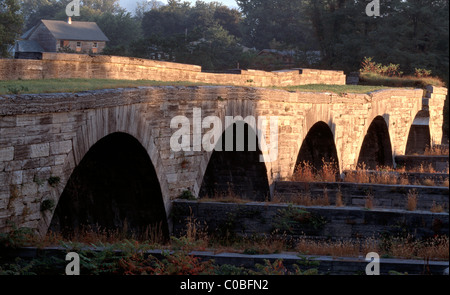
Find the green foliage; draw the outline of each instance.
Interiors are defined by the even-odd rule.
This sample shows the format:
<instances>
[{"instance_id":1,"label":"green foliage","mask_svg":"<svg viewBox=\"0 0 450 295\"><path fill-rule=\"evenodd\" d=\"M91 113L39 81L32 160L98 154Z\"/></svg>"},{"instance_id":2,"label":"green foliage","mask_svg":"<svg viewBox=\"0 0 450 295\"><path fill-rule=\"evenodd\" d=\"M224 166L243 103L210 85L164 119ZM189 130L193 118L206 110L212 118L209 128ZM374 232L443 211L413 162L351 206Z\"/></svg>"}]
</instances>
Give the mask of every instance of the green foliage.
<instances>
[{"instance_id":1,"label":"green foliage","mask_svg":"<svg viewBox=\"0 0 450 295\"><path fill-rule=\"evenodd\" d=\"M19 85L21 86L11 86L7 87L7 93L10 94L21 94L21 93L29 91L29 88L25 86Z\"/></svg>"},{"instance_id":2,"label":"green foliage","mask_svg":"<svg viewBox=\"0 0 450 295\"><path fill-rule=\"evenodd\" d=\"M388 65L383 65L380 63L376 63L374 62L372 57L364 57L364 58L361 64L360 72L365 73L373 73L385 76L390 76L388 77L396 76L400 76L404 73L400 71L399 70L400 66L399 64L395 64L395 65L391 63Z\"/></svg>"},{"instance_id":3,"label":"green foliage","mask_svg":"<svg viewBox=\"0 0 450 295\"><path fill-rule=\"evenodd\" d=\"M103 79L85 79L74 78L70 79L51 79L29 80L22 80L0 81L0 94L11 94L9 88L23 89L19 93L43 93L66 92L76 92L88 90L124 88L138 87L143 86L168 86L166 85L175 86L190 86L209 85L206 83L196 83L184 81L165 81L167 82L148 80L125 80ZM41 185L45 183L46 180L35 177L33 181Z\"/></svg>"},{"instance_id":4,"label":"green foliage","mask_svg":"<svg viewBox=\"0 0 450 295\"><path fill-rule=\"evenodd\" d=\"M56 187L60 182L60 177L56 176L50 176L47 180L48 184L52 187Z\"/></svg>"},{"instance_id":5,"label":"green foliage","mask_svg":"<svg viewBox=\"0 0 450 295\"><path fill-rule=\"evenodd\" d=\"M144 38L133 43L132 52L133 56L201 65L206 70L217 70L233 68L241 59L242 50L238 43L241 34L240 29L241 14L237 10L229 8L216 2L208 3L198 0L192 8L188 2L170 1L168 5L155 8L144 13L142 19L142 29Z\"/></svg>"},{"instance_id":6,"label":"green foliage","mask_svg":"<svg viewBox=\"0 0 450 295\"><path fill-rule=\"evenodd\" d=\"M42 186L45 182L45 180L40 178L36 175L34 175L33 178L33 182L37 184L38 186Z\"/></svg>"},{"instance_id":7,"label":"green foliage","mask_svg":"<svg viewBox=\"0 0 450 295\"><path fill-rule=\"evenodd\" d=\"M0 275L36 275L36 273L32 271L33 266L34 268L34 263L25 261L18 257L14 260L14 263L5 263L1 265L0 266Z\"/></svg>"},{"instance_id":8,"label":"green foliage","mask_svg":"<svg viewBox=\"0 0 450 295\"><path fill-rule=\"evenodd\" d=\"M113 246L108 246L101 249L101 251L89 250L91 249L79 251L78 253L80 257L80 271L95 275L104 274L111 274L117 272L119 269L119 261L125 257L128 257L129 255L116 251Z\"/></svg>"},{"instance_id":9,"label":"green foliage","mask_svg":"<svg viewBox=\"0 0 450 295\"><path fill-rule=\"evenodd\" d=\"M23 23L23 18L20 12L20 8L19 4L17 0L2 0L0 3L0 57L9 57L9 47L14 45L16 39L20 34Z\"/></svg>"},{"instance_id":10,"label":"green foliage","mask_svg":"<svg viewBox=\"0 0 450 295\"><path fill-rule=\"evenodd\" d=\"M393 270L391 270L387 272L389 273L387 274L392 275L408 275L408 273L406 272L400 272Z\"/></svg>"},{"instance_id":11,"label":"green foliage","mask_svg":"<svg viewBox=\"0 0 450 295\"><path fill-rule=\"evenodd\" d=\"M18 228L15 223L7 222L7 224L12 227L8 232L0 233L0 248L17 248L22 247L28 245L29 241L36 235L32 229L24 227Z\"/></svg>"},{"instance_id":12,"label":"green foliage","mask_svg":"<svg viewBox=\"0 0 450 295\"><path fill-rule=\"evenodd\" d=\"M50 211L54 209L55 205L55 201L52 199L45 199L47 200L43 200L40 207L41 212L48 211Z\"/></svg>"},{"instance_id":13,"label":"green foliage","mask_svg":"<svg viewBox=\"0 0 450 295\"><path fill-rule=\"evenodd\" d=\"M301 267L297 264L292 264L293 272L287 269L284 265L282 259L278 259L271 263L268 259L264 259L264 264L255 264L256 271L250 270L248 274L255 275L318 275L319 273L317 268L311 268L311 266L318 266L319 262L314 261L306 260L299 261ZM302 270L303 267L306 270Z\"/></svg>"},{"instance_id":14,"label":"green foliage","mask_svg":"<svg viewBox=\"0 0 450 295\"><path fill-rule=\"evenodd\" d=\"M432 71L430 70L423 69L417 68L415 68L415 76L420 78L423 77L427 77L431 76Z\"/></svg>"},{"instance_id":15,"label":"green foliage","mask_svg":"<svg viewBox=\"0 0 450 295\"><path fill-rule=\"evenodd\" d=\"M309 212L300 208L295 207L290 204L286 209L279 209L277 214L273 221L273 228L278 231L293 234L296 228L302 225L310 226L317 230L322 229L327 222L325 218Z\"/></svg>"},{"instance_id":16,"label":"green foliage","mask_svg":"<svg viewBox=\"0 0 450 295\"><path fill-rule=\"evenodd\" d=\"M315 42L312 37L313 32L308 19L304 15L304 5L301 0L236 0L243 15L243 28L245 44L249 47L255 47L259 49L271 48L270 45L274 40L278 43L283 44L283 50L294 48L300 49L307 46L311 49L315 47Z\"/></svg>"},{"instance_id":17,"label":"green foliage","mask_svg":"<svg viewBox=\"0 0 450 295\"><path fill-rule=\"evenodd\" d=\"M271 263L268 259L264 259L264 264L255 264L255 266L257 270L255 271L250 271L251 276L252 275L283 275L287 274L287 270L283 264L283 260L282 259L278 259Z\"/></svg>"},{"instance_id":18,"label":"green foliage","mask_svg":"<svg viewBox=\"0 0 450 295\"><path fill-rule=\"evenodd\" d=\"M176 250L189 251L196 248L203 243L201 240L193 239L183 236L179 238L172 236L170 237L172 249Z\"/></svg>"},{"instance_id":19,"label":"green foliage","mask_svg":"<svg viewBox=\"0 0 450 295\"><path fill-rule=\"evenodd\" d=\"M70 47L71 46L65 45L67 46L63 46L58 48L58 52L63 53L75 53L77 52Z\"/></svg>"},{"instance_id":20,"label":"green foliage","mask_svg":"<svg viewBox=\"0 0 450 295\"><path fill-rule=\"evenodd\" d=\"M222 264L224 265L216 266L215 270L215 274L218 275L247 275L249 274L249 270L244 268L245 267L239 267L232 265L226 264Z\"/></svg>"},{"instance_id":21,"label":"green foliage","mask_svg":"<svg viewBox=\"0 0 450 295\"><path fill-rule=\"evenodd\" d=\"M179 197L179 199L190 200L196 200L196 198L190 190L184 190Z\"/></svg>"},{"instance_id":22,"label":"green foliage","mask_svg":"<svg viewBox=\"0 0 450 295\"><path fill-rule=\"evenodd\" d=\"M213 261L201 261L199 257L197 257L190 255L185 252L181 251L182 252L175 252L172 254L167 253L163 253L164 258L160 260L154 260L152 268L151 267L152 274L159 275L211 275L215 273L215 269Z\"/></svg>"}]
</instances>

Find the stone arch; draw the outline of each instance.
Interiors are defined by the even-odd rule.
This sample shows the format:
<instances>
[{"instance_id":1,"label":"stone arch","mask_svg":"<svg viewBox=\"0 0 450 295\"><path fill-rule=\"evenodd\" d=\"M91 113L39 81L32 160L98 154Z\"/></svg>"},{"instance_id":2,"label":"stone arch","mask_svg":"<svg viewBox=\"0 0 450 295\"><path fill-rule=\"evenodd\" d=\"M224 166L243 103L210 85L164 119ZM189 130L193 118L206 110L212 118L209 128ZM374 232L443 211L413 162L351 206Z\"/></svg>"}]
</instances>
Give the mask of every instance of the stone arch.
<instances>
[{"instance_id":1,"label":"stone arch","mask_svg":"<svg viewBox=\"0 0 450 295\"><path fill-rule=\"evenodd\" d=\"M115 230L119 229L139 235L145 233L149 228L154 229L158 226L165 237L168 237L168 224L161 191L155 168L151 162L150 158L143 146L131 135L119 132L107 135L92 146L75 169L66 185L54 212L50 225L50 229L64 233L72 233L83 226L88 226L95 229Z\"/></svg>"},{"instance_id":2,"label":"stone arch","mask_svg":"<svg viewBox=\"0 0 450 295\"><path fill-rule=\"evenodd\" d=\"M265 164L261 161L262 154L258 147L257 136L252 127L242 121L238 121L224 131L219 142L217 143L216 148L213 152L204 175L201 187L199 193L200 198L206 197L227 196L231 194L240 198L258 201L263 201L270 198L269 182L267 178L267 173ZM233 133L233 146L231 151L226 150L227 140L225 134L232 129ZM236 134L239 129L244 131L244 143L237 143L237 138ZM237 148L241 144L241 149Z\"/></svg>"},{"instance_id":3,"label":"stone arch","mask_svg":"<svg viewBox=\"0 0 450 295\"><path fill-rule=\"evenodd\" d=\"M430 132L429 123L430 118L429 115L429 111L422 110L417 113L411 126L410 127L405 151L405 155L418 154L422 154L426 151L424 150L431 145L431 136Z\"/></svg>"},{"instance_id":4,"label":"stone arch","mask_svg":"<svg viewBox=\"0 0 450 295\"><path fill-rule=\"evenodd\" d=\"M75 136L72 139L72 149L64 160L60 183L55 189L51 191L52 195L51 197L57 204L65 186L74 170L94 144L103 138L113 133L120 132L128 134L138 140L149 156L152 163L156 171L163 199L166 214L169 218L171 210L171 204L168 185L166 175L158 149L155 143L151 126L140 114L141 110L139 105L126 105L108 108L101 108L89 111L84 114L85 119L82 125L77 128ZM37 230L40 235L45 235L47 231L53 216L53 211L46 211L40 220L38 225Z\"/></svg>"},{"instance_id":5,"label":"stone arch","mask_svg":"<svg viewBox=\"0 0 450 295\"><path fill-rule=\"evenodd\" d=\"M387 122L383 116L376 116L372 121L366 133L361 146L358 157L357 166L359 166L364 163L367 169L376 169L377 166L393 166L393 155L390 135Z\"/></svg>"},{"instance_id":6,"label":"stone arch","mask_svg":"<svg viewBox=\"0 0 450 295\"><path fill-rule=\"evenodd\" d=\"M333 133L329 125L323 121L319 121L312 125L302 142L297 157L294 173L297 168L305 163L309 163L317 171L322 170L323 164L326 163L331 163L334 165L337 175L339 172L339 159Z\"/></svg>"},{"instance_id":7,"label":"stone arch","mask_svg":"<svg viewBox=\"0 0 450 295\"><path fill-rule=\"evenodd\" d=\"M215 114L207 114L211 116L216 116L220 119L222 126L222 131L224 132L226 117L232 117L235 123L238 122L243 122L248 123L250 118L254 118L256 123L255 129L251 128L253 133L260 134L260 130L258 128L258 113L255 109L255 102L251 100L231 99L221 103L220 102ZM194 193L196 196L200 196L200 191L204 182L204 178L213 155L215 151L204 151L199 168L199 170L194 187ZM263 154L266 161L259 163L265 166L266 177L269 187L272 188L273 177L272 176L272 161L267 154ZM268 131L266 128L266 138Z\"/></svg>"}]
</instances>

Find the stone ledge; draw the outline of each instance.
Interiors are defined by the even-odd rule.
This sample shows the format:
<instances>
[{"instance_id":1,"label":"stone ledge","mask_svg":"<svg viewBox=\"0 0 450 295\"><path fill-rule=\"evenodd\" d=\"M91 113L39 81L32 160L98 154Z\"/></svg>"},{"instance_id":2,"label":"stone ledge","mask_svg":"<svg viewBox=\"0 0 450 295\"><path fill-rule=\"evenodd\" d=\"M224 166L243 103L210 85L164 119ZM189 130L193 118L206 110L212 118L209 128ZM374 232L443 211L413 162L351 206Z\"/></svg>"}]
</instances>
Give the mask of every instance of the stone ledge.
<instances>
[{"instance_id":1,"label":"stone ledge","mask_svg":"<svg viewBox=\"0 0 450 295\"><path fill-rule=\"evenodd\" d=\"M212 251L192 251L187 254L199 257L202 261L214 260L215 264L222 265L227 264L250 269L256 270L256 264L264 264L264 260L269 260L272 264L275 260L282 259L284 266L291 270L294 264L299 264L299 261L304 260L318 262L319 266L311 266L307 268L317 268L319 274L338 275L351 275L363 273L368 263L364 257L341 257L310 255L303 255L299 256L297 253L287 252L272 254L260 254L254 255L234 253L230 252L216 253ZM445 270L449 267L449 261L429 261L409 259L380 258L380 275L387 275L391 271L395 271L400 273L417 274L422 274L426 268L429 272L428 274L439 275L443 275ZM63 247L48 247L44 248L27 247L5 250L6 257L10 257L14 258L18 257L28 259L37 258L43 255L64 257L71 250ZM144 251L144 255L152 255L159 259L164 259L163 252L172 254L174 251L156 249ZM102 251L102 248L85 247L84 249L91 249L94 251Z\"/></svg>"}]
</instances>

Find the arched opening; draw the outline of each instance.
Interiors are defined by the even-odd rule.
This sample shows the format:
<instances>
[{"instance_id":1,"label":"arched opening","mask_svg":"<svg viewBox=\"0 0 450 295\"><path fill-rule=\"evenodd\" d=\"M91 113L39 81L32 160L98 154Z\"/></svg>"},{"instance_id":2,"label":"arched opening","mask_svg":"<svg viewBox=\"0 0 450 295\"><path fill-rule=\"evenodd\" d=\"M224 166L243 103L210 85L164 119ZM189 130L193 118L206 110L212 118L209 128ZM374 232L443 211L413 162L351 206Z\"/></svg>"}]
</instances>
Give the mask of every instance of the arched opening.
<instances>
[{"instance_id":1,"label":"arched opening","mask_svg":"<svg viewBox=\"0 0 450 295\"><path fill-rule=\"evenodd\" d=\"M431 138L429 126L429 111L420 110L417 114L410 128L405 153L406 155L419 154L424 154L427 147L430 147L431 143Z\"/></svg>"},{"instance_id":2,"label":"arched opening","mask_svg":"<svg viewBox=\"0 0 450 295\"><path fill-rule=\"evenodd\" d=\"M169 233L162 195L157 175L150 158L140 142L130 135L123 133L113 133L98 141L88 152L72 173L56 207L49 229L70 237L88 227L94 231L112 232L117 231L128 236L132 235L136 238L144 237L150 231L157 231L163 238L167 238Z\"/></svg>"},{"instance_id":3,"label":"arched opening","mask_svg":"<svg viewBox=\"0 0 450 295\"><path fill-rule=\"evenodd\" d=\"M211 197L209 198L237 197L241 199L245 199L257 201L263 201L270 198L270 194L265 163L260 161L261 152L258 146L257 137L253 129L246 123L239 121L232 125L223 133L214 150L207 167L202 183L199 194L200 198ZM233 133L233 143L231 152L226 150L227 140L225 135L232 127ZM237 146L242 146L242 142L238 143L236 141L237 130L244 131L244 144L241 152ZM228 143L230 147L232 143Z\"/></svg>"},{"instance_id":4,"label":"arched opening","mask_svg":"<svg viewBox=\"0 0 450 295\"><path fill-rule=\"evenodd\" d=\"M392 148L387 125L383 117L377 116L372 122L364 138L361 149L359 155L357 165L360 166L364 164L366 168L372 170L378 167L393 167Z\"/></svg>"},{"instance_id":5,"label":"arched opening","mask_svg":"<svg viewBox=\"0 0 450 295\"><path fill-rule=\"evenodd\" d=\"M332 177L335 177L339 175L339 168L337 152L332 131L326 122L321 121L314 124L309 131L302 143L296 162L296 168L295 173L300 173L301 169L307 165L313 169L312 173L324 176L324 172ZM301 178L301 175L296 175Z\"/></svg>"}]
</instances>

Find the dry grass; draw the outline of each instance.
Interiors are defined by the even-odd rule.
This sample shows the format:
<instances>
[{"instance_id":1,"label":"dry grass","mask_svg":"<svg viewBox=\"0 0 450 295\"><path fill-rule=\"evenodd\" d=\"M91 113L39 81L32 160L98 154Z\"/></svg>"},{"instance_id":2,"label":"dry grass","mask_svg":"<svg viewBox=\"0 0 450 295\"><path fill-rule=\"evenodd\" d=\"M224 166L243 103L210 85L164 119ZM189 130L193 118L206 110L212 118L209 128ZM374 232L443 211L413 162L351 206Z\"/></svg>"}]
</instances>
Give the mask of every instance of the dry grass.
<instances>
[{"instance_id":1,"label":"dry grass","mask_svg":"<svg viewBox=\"0 0 450 295\"><path fill-rule=\"evenodd\" d=\"M421 241L414 239L410 236L406 237L397 237L391 238L386 249L382 249L381 251L387 253L391 256L398 258L412 259L417 258L437 260L449 260L449 240L448 236L437 236L425 241Z\"/></svg>"},{"instance_id":2,"label":"dry grass","mask_svg":"<svg viewBox=\"0 0 450 295\"><path fill-rule=\"evenodd\" d=\"M410 190L409 191L407 197L407 204L406 209L409 211L415 211L417 207L418 198L418 194L416 190L414 189Z\"/></svg>"},{"instance_id":3,"label":"dry grass","mask_svg":"<svg viewBox=\"0 0 450 295\"><path fill-rule=\"evenodd\" d=\"M312 166L309 162L303 162L302 164L298 165L292 177L293 181L306 182L313 182L317 181L317 177L313 167Z\"/></svg>"},{"instance_id":4,"label":"dry grass","mask_svg":"<svg viewBox=\"0 0 450 295\"><path fill-rule=\"evenodd\" d=\"M445 83L437 77L419 77L407 75L400 77L393 77L385 76L380 74L369 72L362 72L360 75L360 85L383 85L389 87L405 87L420 88L424 88L428 85L432 85L441 87L445 87Z\"/></svg>"},{"instance_id":5,"label":"dry grass","mask_svg":"<svg viewBox=\"0 0 450 295\"><path fill-rule=\"evenodd\" d=\"M146 247L177 250L181 249L190 251L197 250L203 251L208 250L218 253L225 252L230 252L250 254L262 254L279 253L285 251L296 251L301 254L316 255L323 255L337 257L353 257L364 256L370 252L376 252L381 256L410 259L449 260L449 236L438 236L425 240L417 240L413 236L401 237L386 237L379 239L373 237L364 239L331 241L327 240L315 240L304 237L292 240L275 232L271 235L256 236L236 238L231 241L225 241L219 237L208 237L206 225L201 225L192 215L186 219L186 231L181 238L172 239L169 244L158 243L160 231L156 228L150 231L154 236L146 241L139 243L135 241L134 245ZM112 244L124 241L120 236L114 236L109 233L101 232L95 232L86 229L83 236L70 240L88 245L98 245L99 242ZM49 232L44 239L30 236L30 245L41 247L60 244L65 239L58 233Z\"/></svg>"},{"instance_id":6,"label":"dry grass","mask_svg":"<svg viewBox=\"0 0 450 295\"><path fill-rule=\"evenodd\" d=\"M335 206L338 207L342 207L344 206L343 197L341 191L338 191L336 194Z\"/></svg>"},{"instance_id":7,"label":"dry grass","mask_svg":"<svg viewBox=\"0 0 450 295\"><path fill-rule=\"evenodd\" d=\"M366 196L365 201L365 208L371 210L369 209L373 209L374 205L373 195L370 194L370 193Z\"/></svg>"},{"instance_id":8,"label":"dry grass","mask_svg":"<svg viewBox=\"0 0 450 295\"><path fill-rule=\"evenodd\" d=\"M446 179L442 182L442 186L447 187L449 187L449 179L448 178Z\"/></svg>"},{"instance_id":9,"label":"dry grass","mask_svg":"<svg viewBox=\"0 0 450 295\"><path fill-rule=\"evenodd\" d=\"M424 155L433 156L444 156L449 155L449 146L445 145L437 145L430 147L426 147L425 152L424 150Z\"/></svg>"},{"instance_id":10,"label":"dry grass","mask_svg":"<svg viewBox=\"0 0 450 295\"><path fill-rule=\"evenodd\" d=\"M360 245L354 242L350 241L337 241L331 242L317 241L306 239L301 239L297 242L296 249L299 253L307 255L319 255L339 257L355 256L359 256L361 254L360 249Z\"/></svg>"},{"instance_id":11,"label":"dry grass","mask_svg":"<svg viewBox=\"0 0 450 295\"><path fill-rule=\"evenodd\" d=\"M430 209L431 212L436 213L440 213L444 212L444 207L441 205L436 204L436 203L434 200Z\"/></svg>"},{"instance_id":12,"label":"dry grass","mask_svg":"<svg viewBox=\"0 0 450 295\"><path fill-rule=\"evenodd\" d=\"M121 240L128 239L141 241L150 244L164 244L165 240L162 228L162 223L147 226L141 230L133 231L128 230L128 225L125 218L122 228L108 229L97 226L91 226L89 225L81 227L68 236L66 235L63 240L76 241L87 244L104 243L114 243Z\"/></svg>"},{"instance_id":13,"label":"dry grass","mask_svg":"<svg viewBox=\"0 0 450 295\"><path fill-rule=\"evenodd\" d=\"M432 164L425 165L423 164L417 167L406 170L404 167L395 169L391 167L377 167L376 170L367 170L365 164L363 163L356 168L356 170L346 172L344 181L352 183L371 183L376 184L399 185L414 185L437 186L441 186L448 187L448 179L436 182L436 180L429 178L422 180L410 181L405 173L409 172L424 173L439 173L434 169Z\"/></svg>"},{"instance_id":14,"label":"dry grass","mask_svg":"<svg viewBox=\"0 0 450 295\"><path fill-rule=\"evenodd\" d=\"M215 193L211 196L208 195L204 197L197 200L199 202L213 202L234 203L246 203L250 201L241 197L237 194L235 192L233 189L233 185L229 183L227 183L227 191L224 193L220 193L216 191L213 192Z\"/></svg>"},{"instance_id":15,"label":"dry grass","mask_svg":"<svg viewBox=\"0 0 450 295\"><path fill-rule=\"evenodd\" d=\"M335 182L337 179L338 171L335 164L322 160L322 165L321 169L317 169L310 163L305 161L298 165L296 168L292 178L293 181L306 182Z\"/></svg>"},{"instance_id":16,"label":"dry grass","mask_svg":"<svg viewBox=\"0 0 450 295\"><path fill-rule=\"evenodd\" d=\"M345 179L346 182L359 183L369 183L370 179L368 171L364 162L363 164L357 166L355 170L350 172L346 174Z\"/></svg>"},{"instance_id":17,"label":"dry grass","mask_svg":"<svg viewBox=\"0 0 450 295\"><path fill-rule=\"evenodd\" d=\"M409 169L408 171L411 172L428 173L436 173L436 171L431 163L427 165L421 164L418 167Z\"/></svg>"},{"instance_id":18,"label":"dry grass","mask_svg":"<svg viewBox=\"0 0 450 295\"><path fill-rule=\"evenodd\" d=\"M329 200L328 195L326 192L323 196L316 197L312 197L309 195L300 195L296 198L294 198L293 203L297 205L310 206L329 206L330 204Z\"/></svg>"},{"instance_id":19,"label":"dry grass","mask_svg":"<svg viewBox=\"0 0 450 295\"><path fill-rule=\"evenodd\" d=\"M299 239L296 245L295 249L302 254L313 255L323 255L337 257L353 257L364 256L370 252L375 252L382 256L409 259L421 259L444 260L449 260L449 238L446 236L438 236L425 241L417 240L410 236L406 237L393 237L387 240L379 240L372 237L363 240L349 241L351 240L335 241L317 241L304 238Z\"/></svg>"},{"instance_id":20,"label":"dry grass","mask_svg":"<svg viewBox=\"0 0 450 295\"><path fill-rule=\"evenodd\" d=\"M191 251L194 250L204 250L208 248L209 242L209 237L207 233L207 225L202 226L193 216L192 211L190 216L186 218L186 231L183 237L185 239L183 245L183 249Z\"/></svg>"},{"instance_id":21,"label":"dry grass","mask_svg":"<svg viewBox=\"0 0 450 295\"><path fill-rule=\"evenodd\" d=\"M427 178L423 180L422 181L422 185L427 186L436 186L436 184L434 180Z\"/></svg>"},{"instance_id":22,"label":"dry grass","mask_svg":"<svg viewBox=\"0 0 450 295\"><path fill-rule=\"evenodd\" d=\"M345 182L362 183L387 184L394 185L398 184L403 185L410 185L407 175L399 175L393 168L389 167L377 167L374 171L366 169L366 165L363 163L357 166L356 170L347 172L345 178Z\"/></svg>"},{"instance_id":23,"label":"dry grass","mask_svg":"<svg viewBox=\"0 0 450 295\"><path fill-rule=\"evenodd\" d=\"M311 196L310 194L306 193L300 193L294 196L283 196L279 194L275 194L270 203L289 203L297 205L306 206L329 206L330 204L328 194L326 188L324 190L324 194L321 196Z\"/></svg>"}]
</instances>

